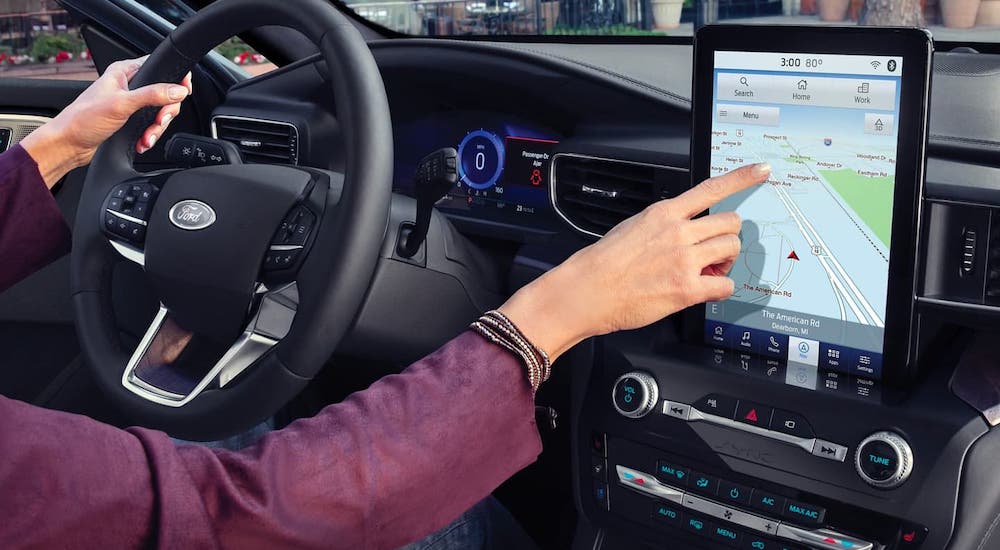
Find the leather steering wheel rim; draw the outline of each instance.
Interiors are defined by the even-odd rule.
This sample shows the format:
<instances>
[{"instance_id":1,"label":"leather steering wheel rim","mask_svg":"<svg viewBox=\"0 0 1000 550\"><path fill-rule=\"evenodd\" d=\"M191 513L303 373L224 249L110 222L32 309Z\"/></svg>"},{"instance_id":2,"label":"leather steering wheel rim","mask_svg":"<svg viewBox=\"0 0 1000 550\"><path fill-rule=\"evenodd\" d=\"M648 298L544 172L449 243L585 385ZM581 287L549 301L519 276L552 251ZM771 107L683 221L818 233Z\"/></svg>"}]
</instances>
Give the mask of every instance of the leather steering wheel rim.
<instances>
[{"instance_id":1,"label":"leather steering wheel rim","mask_svg":"<svg viewBox=\"0 0 1000 550\"><path fill-rule=\"evenodd\" d=\"M175 30L151 55L129 85L134 89L154 82L177 82L215 45L246 30L267 25L287 26L301 31L318 46L328 66L337 116L346 150L344 184L337 203L329 203L335 214L321 223L311 252L296 280L301 299L289 332L280 342L227 387L206 390L182 407L168 407L140 397L123 387L122 373L133 350L122 347L112 308L112 277L116 263L122 261L102 232L101 215L104 201L115 185L138 175L132 166L134 142L156 114L156 109L143 110L100 147L89 168L75 223L71 266L74 313L83 355L101 388L134 422L192 440L215 440L244 430L268 418L304 388L330 358L359 311L374 274L387 225L391 191L393 142L389 110L382 78L365 41L353 24L332 6L321 0L278 2L270 0L222 0L207 7Z\"/></svg>"}]
</instances>

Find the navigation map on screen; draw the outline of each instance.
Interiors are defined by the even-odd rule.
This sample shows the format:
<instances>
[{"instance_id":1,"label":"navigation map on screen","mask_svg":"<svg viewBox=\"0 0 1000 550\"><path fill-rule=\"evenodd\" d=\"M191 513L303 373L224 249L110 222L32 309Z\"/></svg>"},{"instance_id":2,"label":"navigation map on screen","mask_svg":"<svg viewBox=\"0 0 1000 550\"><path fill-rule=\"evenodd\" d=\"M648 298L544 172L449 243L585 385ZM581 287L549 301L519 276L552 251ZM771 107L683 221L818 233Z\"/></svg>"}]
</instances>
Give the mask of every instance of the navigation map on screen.
<instances>
[{"instance_id":1,"label":"navigation map on screen","mask_svg":"<svg viewBox=\"0 0 1000 550\"><path fill-rule=\"evenodd\" d=\"M731 299L706 305L705 339L708 343L784 360L878 379L881 375L887 298L902 57L718 51L715 55L711 165L711 175L719 175L748 163L769 162L773 172L766 184L725 200L711 211L736 211L744 221L740 237L744 247L731 273L737 288Z\"/></svg>"}]
</instances>

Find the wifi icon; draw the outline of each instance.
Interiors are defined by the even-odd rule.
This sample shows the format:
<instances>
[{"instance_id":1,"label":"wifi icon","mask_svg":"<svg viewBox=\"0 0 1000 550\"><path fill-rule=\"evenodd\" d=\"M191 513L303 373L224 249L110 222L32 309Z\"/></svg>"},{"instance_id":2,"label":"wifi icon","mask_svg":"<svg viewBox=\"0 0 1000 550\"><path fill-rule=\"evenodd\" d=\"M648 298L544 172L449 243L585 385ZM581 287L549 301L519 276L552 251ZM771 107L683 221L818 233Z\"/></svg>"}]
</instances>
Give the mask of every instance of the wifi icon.
<instances>
[{"instance_id":1,"label":"wifi icon","mask_svg":"<svg viewBox=\"0 0 1000 550\"><path fill-rule=\"evenodd\" d=\"M874 60L870 63L873 68L877 70L881 65L881 62L876 60Z\"/></svg>"}]
</instances>

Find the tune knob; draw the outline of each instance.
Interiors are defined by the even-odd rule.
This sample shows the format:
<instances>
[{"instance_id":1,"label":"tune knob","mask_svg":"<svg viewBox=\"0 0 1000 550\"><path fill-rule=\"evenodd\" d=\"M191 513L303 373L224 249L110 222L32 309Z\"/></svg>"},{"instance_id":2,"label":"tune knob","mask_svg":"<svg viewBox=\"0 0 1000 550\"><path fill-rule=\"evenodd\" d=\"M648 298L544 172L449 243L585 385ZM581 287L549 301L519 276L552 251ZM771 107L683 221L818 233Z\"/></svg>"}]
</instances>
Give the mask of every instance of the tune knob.
<instances>
[{"instance_id":1,"label":"tune knob","mask_svg":"<svg viewBox=\"0 0 1000 550\"><path fill-rule=\"evenodd\" d=\"M640 418L654 410L658 401L658 387L654 377L642 372L630 372L619 377L614 384L612 395L615 409L622 415L629 418Z\"/></svg>"},{"instance_id":2,"label":"tune knob","mask_svg":"<svg viewBox=\"0 0 1000 550\"><path fill-rule=\"evenodd\" d=\"M908 478L912 470L914 459L911 448L904 438L896 433L888 431L882 431L870 435L859 444L855 456L855 467L860 477L867 483L878 488L889 489L897 487L904 483Z\"/></svg>"}]
</instances>

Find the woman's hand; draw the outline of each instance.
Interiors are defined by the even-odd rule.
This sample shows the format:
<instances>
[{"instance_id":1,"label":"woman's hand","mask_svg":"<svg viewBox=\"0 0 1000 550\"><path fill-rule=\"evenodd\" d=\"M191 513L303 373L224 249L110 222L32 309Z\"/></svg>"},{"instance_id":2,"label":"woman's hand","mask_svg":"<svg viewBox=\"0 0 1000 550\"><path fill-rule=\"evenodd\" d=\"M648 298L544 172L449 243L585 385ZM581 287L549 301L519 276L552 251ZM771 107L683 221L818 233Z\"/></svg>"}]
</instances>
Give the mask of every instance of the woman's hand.
<instances>
[{"instance_id":1,"label":"woman's hand","mask_svg":"<svg viewBox=\"0 0 1000 550\"><path fill-rule=\"evenodd\" d=\"M145 107L162 107L153 124L145 130L135 147L140 155L150 149L163 134L170 122L179 114L181 103L191 92L191 74L187 75L181 84L156 84L133 90L129 89L128 83L139 70L146 58L139 59L116 62L109 66L106 72L55 118L22 140L21 144L38 164L44 180L50 188L72 169L88 164L99 146L123 126L134 113Z\"/></svg>"},{"instance_id":2,"label":"woman's hand","mask_svg":"<svg viewBox=\"0 0 1000 550\"><path fill-rule=\"evenodd\" d=\"M728 196L764 181L770 173L769 165L758 164L743 167L724 175L706 181L675 198L659 202L620 224L598 242L578 252L565 262L519 291L500 308L529 339L553 360L577 343L589 337L621 330L640 328L697 303L726 299L734 290L734 283L727 275L740 251L741 219L733 212L715 214L695 219L691 218Z\"/></svg>"}]
</instances>

